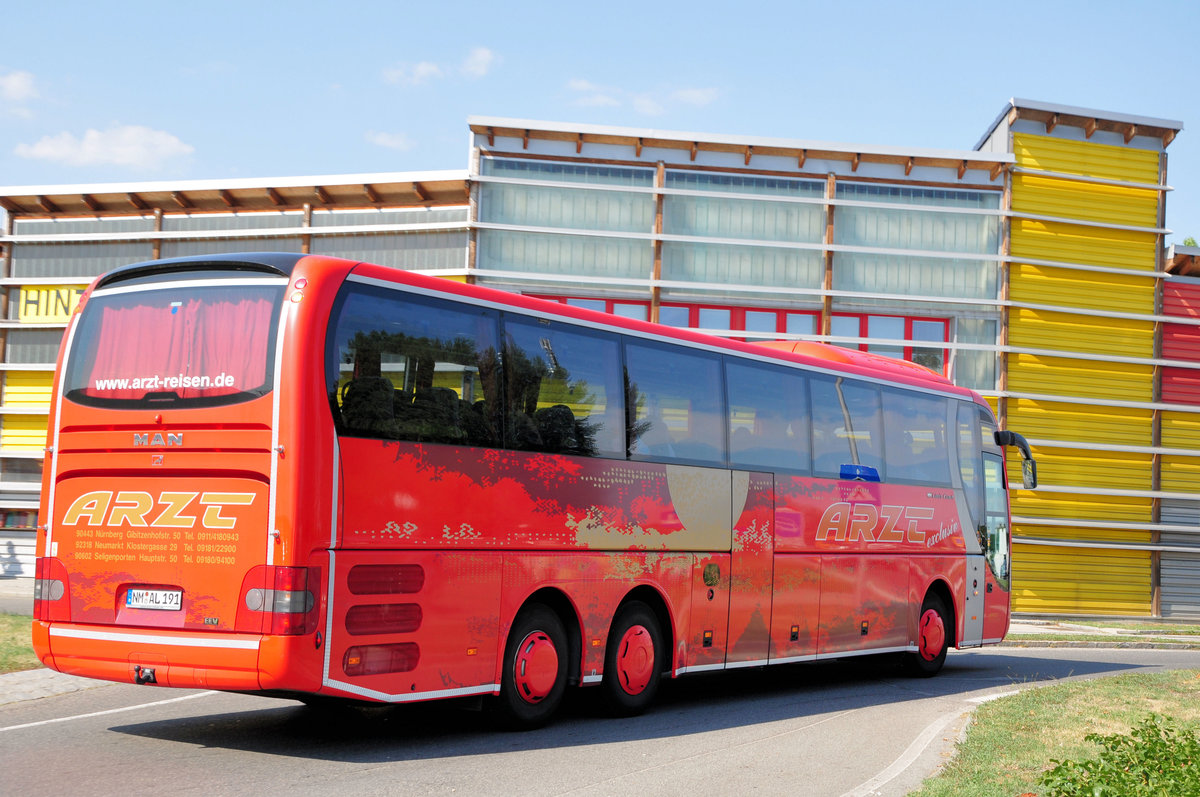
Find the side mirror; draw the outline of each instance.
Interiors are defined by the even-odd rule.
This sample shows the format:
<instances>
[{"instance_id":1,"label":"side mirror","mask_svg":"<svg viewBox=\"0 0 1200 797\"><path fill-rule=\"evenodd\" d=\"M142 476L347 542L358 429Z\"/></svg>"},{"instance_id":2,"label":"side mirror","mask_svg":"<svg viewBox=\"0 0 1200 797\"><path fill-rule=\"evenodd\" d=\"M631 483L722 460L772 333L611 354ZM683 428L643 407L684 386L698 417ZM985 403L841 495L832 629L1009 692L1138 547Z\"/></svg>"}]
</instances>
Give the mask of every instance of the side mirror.
<instances>
[{"instance_id":1,"label":"side mirror","mask_svg":"<svg viewBox=\"0 0 1200 797\"><path fill-rule=\"evenodd\" d=\"M1020 450L1022 457L1022 479L1024 488L1031 490L1037 487L1037 471L1036 462L1033 458L1028 443L1020 434L1007 430L999 430L993 433L996 444L1003 447L1015 447Z\"/></svg>"}]
</instances>

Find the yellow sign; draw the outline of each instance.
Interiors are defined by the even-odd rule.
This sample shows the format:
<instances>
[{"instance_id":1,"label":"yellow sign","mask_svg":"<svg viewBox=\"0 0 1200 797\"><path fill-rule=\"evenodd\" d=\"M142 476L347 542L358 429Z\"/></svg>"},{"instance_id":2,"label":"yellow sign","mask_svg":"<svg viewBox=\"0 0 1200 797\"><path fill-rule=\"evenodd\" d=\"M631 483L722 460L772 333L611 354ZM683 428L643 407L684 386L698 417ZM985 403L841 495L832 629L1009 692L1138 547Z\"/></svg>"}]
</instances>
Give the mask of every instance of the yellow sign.
<instances>
[{"instance_id":1,"label":"yellow sign","mask_svg":"<svg viewBox=\"0 0 1200 797\"><path fill-rule=\"evenodd\" d=\"M69 320L85 290L85 286L42 285L44 286L24 286L20 288L19 303L19 321L26 323L65 323Z\"/></svg>"}]
</instances>

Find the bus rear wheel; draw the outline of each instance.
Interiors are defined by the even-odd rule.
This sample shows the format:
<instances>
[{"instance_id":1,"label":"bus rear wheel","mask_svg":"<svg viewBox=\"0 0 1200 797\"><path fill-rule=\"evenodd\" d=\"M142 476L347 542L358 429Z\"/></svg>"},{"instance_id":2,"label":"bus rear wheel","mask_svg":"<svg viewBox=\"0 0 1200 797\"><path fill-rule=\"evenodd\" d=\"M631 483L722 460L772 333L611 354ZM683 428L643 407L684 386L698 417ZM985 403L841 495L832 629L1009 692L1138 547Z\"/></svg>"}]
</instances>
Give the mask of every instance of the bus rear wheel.
<instances>
[{"instance_id":1,"label":"bus rear wheel","mask_svg":"<svg viewBox=\"0 0 1200 797\"><path fill-rule=\"evenodd\" d=\"M662 634L657 617L645 603L631 602L619 609L611 627L605 654L605 664L602 689L605 702L610 712L617 716L632 716L642 713L653 701L656 695L662 670L663 655Z\"/></svg>"},{"instance_id":2,"label":"bus rear wheel","mask_svg":"<svg viewBox=\"0 0 1200 797\"><path fill-rule=\"evenodd\" d=\"M952 628L944 602L937 594L929 593L924 600L918 620L917 651L906 654L905 669L912 675L918 677L929 677L938 673L943 666L948 650Z\"/></svg>"},{"instance_id":3,"label":"bus rear wheel","mask_svg":"<svg viewBox=\"0 0 1200 797\"><path fill-rule=\"evenodd\" d=\"M498 707L504 724L515 730L526 730L541 727L549 721L560 705L566 688L568 652L566 632L560 619L552 610L542 604L533 604L521 610L514 621L506 645Z\"/></svg>"}]
</instances>

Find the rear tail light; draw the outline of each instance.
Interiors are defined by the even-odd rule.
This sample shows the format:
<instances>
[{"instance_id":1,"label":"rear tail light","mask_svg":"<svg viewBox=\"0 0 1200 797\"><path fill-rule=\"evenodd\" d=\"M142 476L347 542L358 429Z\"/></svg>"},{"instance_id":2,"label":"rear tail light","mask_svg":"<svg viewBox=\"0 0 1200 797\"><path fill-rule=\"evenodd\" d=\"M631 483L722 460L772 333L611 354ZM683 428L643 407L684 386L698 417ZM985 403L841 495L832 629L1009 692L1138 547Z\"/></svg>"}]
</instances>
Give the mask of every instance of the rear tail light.
<instances>
[{"instance_id":1,"label":"rear tail light","mask_svg":"<svg viewBox=\"0 0 1200 797\"><path fill-rule=\"evenodd\" d=\"M243 607L252 614L247 615L239 611L238 630L254 630L255 617L266 619L260 627L262 632L277 635L302 635L315 631L317 622L317 593L320 583L320 568L280 567L257 568L243 581Z\"/></svg>"},{"instance_id":2,"label":"rear tail light","mask_svg":"<svg viewBox=\"0 0 1200 797\"><path fill-rule=\"evenodd\" d=\"M33 590L34 619L45 621L70 621L70 603L68 599L68 580L65 566L59 559L48 557L41 557L36 560Z\"/></svg>"},{"instance_id":3,"label":"rear tail light","mask_svg":"<svg viewBox=\"0 0 1200 797\"><path fill-rule=\"evenodd\" d=\"M355 646L348 649L343 659L343 669L347 676L356 676L411 671L415 669L419 661L419 647L414 643L396 643L375 645Z\"/></svg>"}]
</instances>

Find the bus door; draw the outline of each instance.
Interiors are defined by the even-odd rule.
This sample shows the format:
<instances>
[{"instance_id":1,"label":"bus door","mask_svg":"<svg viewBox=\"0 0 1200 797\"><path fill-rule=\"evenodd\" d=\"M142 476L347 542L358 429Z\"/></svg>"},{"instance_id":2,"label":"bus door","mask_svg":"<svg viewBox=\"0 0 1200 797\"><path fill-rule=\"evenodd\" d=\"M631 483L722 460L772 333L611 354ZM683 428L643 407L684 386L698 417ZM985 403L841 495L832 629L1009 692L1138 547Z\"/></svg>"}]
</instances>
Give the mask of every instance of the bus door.
<instances>
[{"instance_id":1,"label":"bus door","mask_svg":"<svg viewBox=\"0 0 1200 797\"><path fill-rule=\"evenodd\" d=\"M774 513L774 479L771 473L749 473L734 471L733 476L733 538L730 575L732 584L729 608L729 638L726 657L726 667L763 665L767 661L770 647L770 629L772 609L774 541L773 517Z\"/></svg>"}]
</instances>

